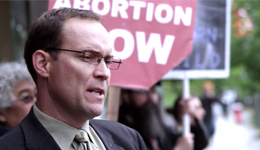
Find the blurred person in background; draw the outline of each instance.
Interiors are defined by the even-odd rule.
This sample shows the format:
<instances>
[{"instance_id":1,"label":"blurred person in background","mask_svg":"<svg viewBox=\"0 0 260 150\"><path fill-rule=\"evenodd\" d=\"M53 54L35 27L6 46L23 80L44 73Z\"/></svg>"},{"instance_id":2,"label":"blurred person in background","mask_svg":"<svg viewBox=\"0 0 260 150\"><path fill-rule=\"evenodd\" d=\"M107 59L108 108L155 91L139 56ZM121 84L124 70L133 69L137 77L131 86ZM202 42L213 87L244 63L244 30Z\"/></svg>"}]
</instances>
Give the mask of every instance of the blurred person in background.
<instances>
[{"instance_id":1,"label":"blurred person in background","mask_svg":"<svg viewBox=\"0 0 260 150\"><path fill-rule=\"evenodd\" d=\"M190 118L190 125L191 133L193 133L194 137L194 150L201 150L207 147L207 146L209 142L209 137L207 129L204 122L205 111L202 105L201 101L198 97L194 96L192 96L186 100L187 99L183 100L182 97L183 96L179 96L175 102L172 108L167 109L167 110L176 120L178 124L178 128L181 132L183 129L183 124L182 119L185 113L188 113Z\"/></svg>"},{"instance_id":2,"label":"blurred person in background","mask_svg":"<svg viewBox=\"0 0 260 150\"><path fill-rule=\"evenodd\" d=\"M206 113L204 119L205 124L207 128L209 135L209 137L212 137L214 135L215 129L216 128L215 125L214 107L214 105L215 103L220 102L218 98L215 94L215 87L214 83L210 81L206 81L203 85L203 93L201 97L202 104L204 109L205 109Z\"/></svg>"},{"instance_id":3,"label":"blurred person in background","mask_svg":"<svg viewBox=\"0 0 260 150\"><path fill-rule=\"evenodd\" d=\"M164 116L161 105L162 104L162 100L158 92L158 88L155 86L147 91L143 90L137 90L123 89L121 94L122 98L122 103L120 107L119 118L119 122L120 122L135 129L140 133L144 140L146 144L148 150L193 150L193 138L192 133L186 136L182 136L182 133L166 125L163 120L165 116Z\"/></svg>"},{"instance_id":4,"label":"blurred person in background","mask_svg":"<svg viewBox=\"0 0 260 150\"><path fill-rule=\"evenodd\" d=\"M0 137L11 129L17 126L24 118L29 112L32 106L36 101L36 88L34 83L26 67L23 63L13 62L5 62L0 64Z\"/></svg>"}]
</instances>

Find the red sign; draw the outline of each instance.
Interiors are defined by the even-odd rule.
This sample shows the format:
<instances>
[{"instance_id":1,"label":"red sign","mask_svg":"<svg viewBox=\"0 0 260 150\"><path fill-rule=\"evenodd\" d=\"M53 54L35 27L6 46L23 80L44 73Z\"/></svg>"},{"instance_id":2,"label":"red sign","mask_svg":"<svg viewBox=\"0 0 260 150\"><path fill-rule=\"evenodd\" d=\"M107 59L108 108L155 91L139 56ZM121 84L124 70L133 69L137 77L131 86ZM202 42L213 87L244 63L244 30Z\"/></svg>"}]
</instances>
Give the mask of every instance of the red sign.
<instances>
[{"instance_id":1,"label":"red sign","mask_svg":"<svg viewBox=\"0 0 260 150\"><path fill-rule=\"evenodd\" d=\"M114 50L113 54L121 58L123 63L118 70L112 71L111 81L111 85L128 88L148 89L149 88L158 81L170 70L180 63L191 52L192 48L193 30L194 30L196 6L197 0L112 0L49 0L49 10L51 9L65 7L85 9L91 10L101 15L102 15L102 24L106 27L109 32Z\"/></svg>"}]
</instances>

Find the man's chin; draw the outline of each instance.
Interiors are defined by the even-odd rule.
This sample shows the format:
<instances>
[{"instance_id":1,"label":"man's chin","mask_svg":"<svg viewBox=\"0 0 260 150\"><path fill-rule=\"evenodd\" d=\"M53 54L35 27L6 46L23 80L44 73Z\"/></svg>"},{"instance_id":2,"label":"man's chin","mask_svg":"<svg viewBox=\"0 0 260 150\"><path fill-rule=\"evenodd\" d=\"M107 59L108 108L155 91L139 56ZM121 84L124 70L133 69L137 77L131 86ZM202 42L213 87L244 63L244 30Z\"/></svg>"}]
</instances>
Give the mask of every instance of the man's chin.
<instances>
[{"instance_id":1,"label":"man's chin","mask_svg":"<svg viewBox=\"0 0 260 150\"><path fill-rule=\"evenodd\" d=\"M92 114L93 118L98 118L102 115L103 111L103 106L102 109L97 109L92 111Z\"/></svg>"}]
</instances>

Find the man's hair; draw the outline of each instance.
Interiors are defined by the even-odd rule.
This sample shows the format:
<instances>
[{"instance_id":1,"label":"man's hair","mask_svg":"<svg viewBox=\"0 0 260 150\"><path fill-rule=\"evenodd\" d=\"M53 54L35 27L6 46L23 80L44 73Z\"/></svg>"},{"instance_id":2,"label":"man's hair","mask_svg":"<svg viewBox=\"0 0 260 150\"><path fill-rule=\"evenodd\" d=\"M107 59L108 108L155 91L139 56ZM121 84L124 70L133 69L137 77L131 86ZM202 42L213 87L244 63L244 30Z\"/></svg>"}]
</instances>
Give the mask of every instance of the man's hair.
<instances>
[{"instance_id":1,"label":"man's hair","mask_svg":"<svg viewBox=\"0 0 260 150\"><path fill-rule=\"evenodd\" d=\"M32 76L34 81L36 82L36 74L32 61L32 56L35 51L41 49L41 50L45 50L48 48L58 48L62 45L63 39L62 29L66 20L73 18L86 19L101 22L101 19L99 15L95 13L88 10L75 9L71 8L63 8L61 9L55 9L48 12L46 12L37 19L34 22L31 27L29 31L28 37L25 44L24 53L24 57L29 71ZM49 53L53 59L57 59L58 53L58 51L53 51Z\"/></svg>"},{"instance_id":2,"label":"man's hair","mask_svg":"<svg viewBox=\"0 0 260 150\"><path fill-rule=\"evenodd\" d=\"M15 96L13 92L14 87L19 83L23 81L29 81L33 83L33 81L24 63L12 62L5 62L0 64L0 110L2 110L12 106L12 103L17 100L16 99Z\"/></svg>"}]
</instances>

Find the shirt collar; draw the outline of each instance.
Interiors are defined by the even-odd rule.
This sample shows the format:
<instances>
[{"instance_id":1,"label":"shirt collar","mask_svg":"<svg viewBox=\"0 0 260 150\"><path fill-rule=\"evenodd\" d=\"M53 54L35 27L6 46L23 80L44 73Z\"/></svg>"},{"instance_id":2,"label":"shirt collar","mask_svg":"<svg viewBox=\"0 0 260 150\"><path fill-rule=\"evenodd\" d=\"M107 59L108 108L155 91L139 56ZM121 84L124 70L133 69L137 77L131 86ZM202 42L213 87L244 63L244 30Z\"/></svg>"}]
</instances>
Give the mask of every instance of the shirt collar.
<instances>
[{"instance_id":1,"label":"shirt collar","mask_svg":"<svg viewBox=\"0 0 260 150\"><path fill-rule=\"evenodd\" d=\"M45 114L38 109L36 105L34 105L33 108L35 115L41 123L44 126L54 139L61 149L69 149L71 145L78 130L78 129L71 126L63 122L53 118ZM89 121L85 121L87 122L82 126L82 129L88 132L89 130Z\"/></svg>"}]
</instances>

